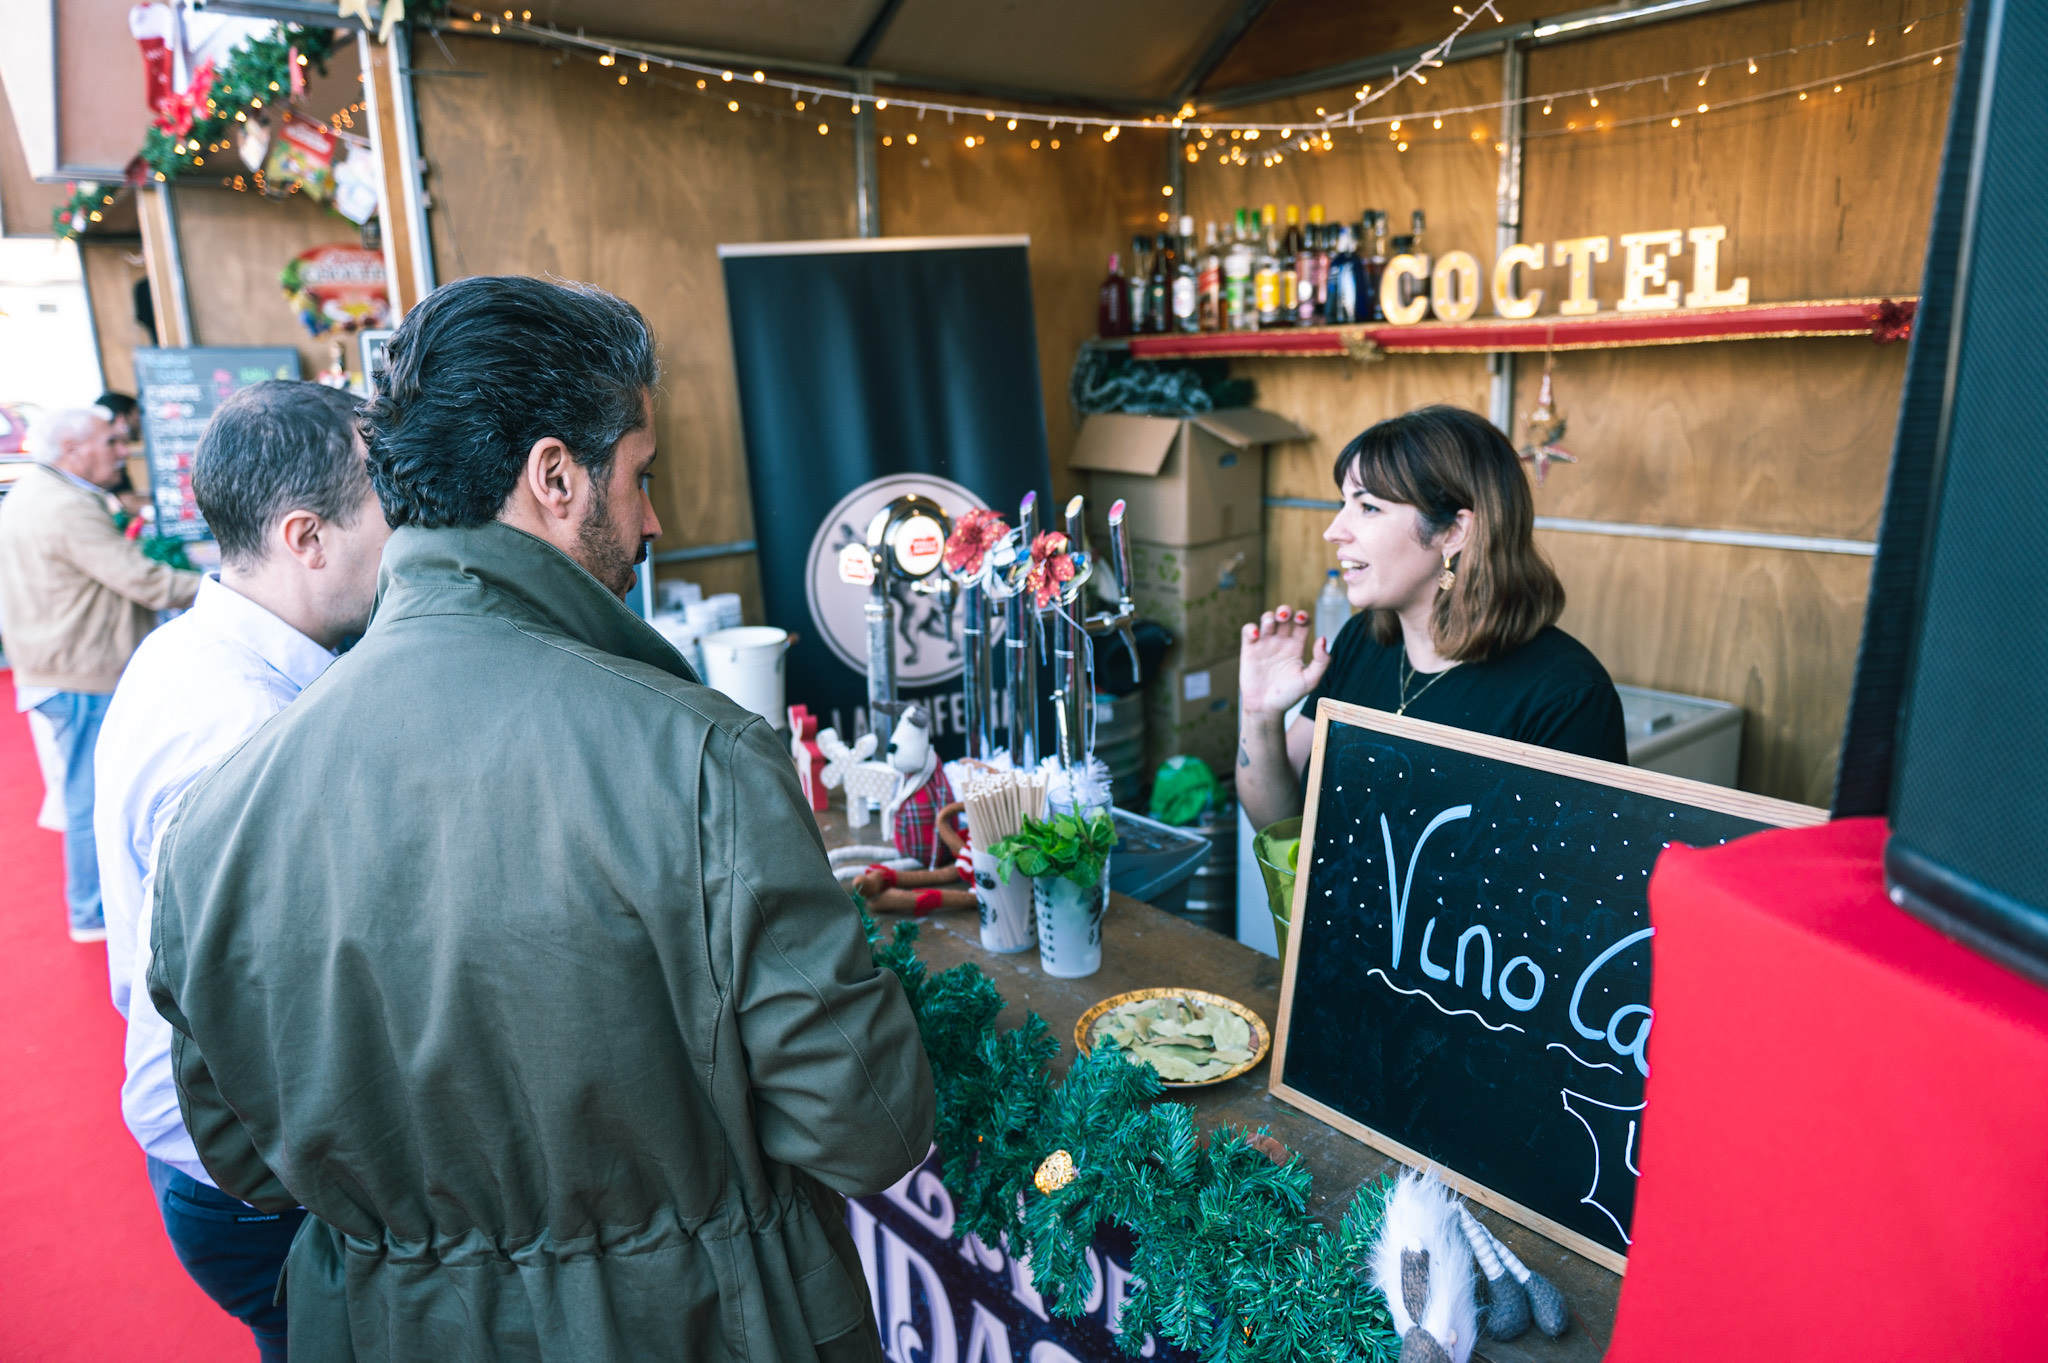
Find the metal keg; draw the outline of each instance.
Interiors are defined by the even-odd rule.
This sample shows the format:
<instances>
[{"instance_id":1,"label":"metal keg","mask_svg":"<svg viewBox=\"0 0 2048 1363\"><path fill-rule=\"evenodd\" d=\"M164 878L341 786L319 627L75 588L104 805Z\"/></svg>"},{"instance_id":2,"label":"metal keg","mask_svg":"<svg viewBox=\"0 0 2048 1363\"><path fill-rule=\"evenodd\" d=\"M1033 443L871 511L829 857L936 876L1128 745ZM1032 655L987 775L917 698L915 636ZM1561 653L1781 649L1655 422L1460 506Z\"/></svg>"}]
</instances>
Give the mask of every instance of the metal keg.
<instances>
[{"instance_id":1,"label":"metal keg","mask_svg":"<svg viewBox=\"0 0 2048 1363\"><path fill-rule=\"evenodd\" d=\"M1237 849L1238 823L1236 802L1226 796L1218 799L1197 824L1185 830L1207 839L1211 845L1210 857L1188 882L1186 905L1180 916L1229 937L1235 937L1237 928Z\"/></svg>"}]
</instances>

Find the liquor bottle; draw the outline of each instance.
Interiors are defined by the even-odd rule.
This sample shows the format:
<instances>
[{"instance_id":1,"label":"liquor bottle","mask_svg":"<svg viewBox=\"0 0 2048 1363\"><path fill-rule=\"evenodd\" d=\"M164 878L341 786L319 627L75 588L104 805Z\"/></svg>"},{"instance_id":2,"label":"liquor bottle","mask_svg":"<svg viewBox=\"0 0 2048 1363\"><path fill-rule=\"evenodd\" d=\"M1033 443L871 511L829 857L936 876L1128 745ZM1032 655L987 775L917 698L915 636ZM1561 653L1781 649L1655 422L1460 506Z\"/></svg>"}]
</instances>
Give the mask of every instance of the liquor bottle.
<instances>
[{"instance_id":1,"label":"liquor bottle","mask_svg":"<svg viewBox=\"0 0 2048 1363\"><path fill-rule=\"evenodd\" d=\"M1177 272L1178 262L1174 239L1163 231L1155 237L1146 297L1147 315L1147 332L1166 333L1176 330L1172 308L1173 281Z\"/></svg>"},{"instance_id":2,"label":"liquor bottle","mask_svg":"<svg viewBox=\"0 0 2048 1363\"><path fill-rule=\"evenodd\" d=\"M1323 205L1315 204L1310 209L1302 253L1297 264L1297 272L1300 281L1296 313L1298 323L1305 326L1316 325L1324 320L1327 303L1327 276L1329 260L1327 229L1323 224Z\"/></svg>"},{"instance_id":3,"label":"liquor bottle","mask_svg":"<svg viewBox=\"0 0 2048 1363\"><path fill-rule=\"evenodd\" d=\"M1149 239L1141 234L1132 236L1130 270L1125 280L1129 297L1128 312L1132 334L1142 334L1148 329L1145 303L1149 281L1150 263L1149 259L1150 247Z\"/></svg>"},{"instance_id":4,"label":"liquor bottle","mask_svg":"<svg viewBox=\"0 0 2048 1363\"><path fill-rule=\"evenodd\" d=\"M1274 205L1266 204L1261 211L1254 279L1257 324L1260 328L1275 327L1281 324L1283 314L1281 302L1281 271L1278 251L1277 214Z\"/></svg>"},{"instance_id":5,"label":"liquor bottle","mask_svg":"<svg viewBox=\"0 0 2048 1363\"><path fill-rule=\"evenodd\" d=\"M1278 320L1279 325L1295 325L1298 320L1298 308L1302 279L1300 266L1304 248L1298 205L1289 204L1286 210L1286 227L1279 250L1281 316Z\"/></svg>"},{"instance_id":6,"label":"liquor bottle","mask_svg":"<svg viewBox=\"0 0 2048 1363\"><path fill-rule=\"evenodd\" d=\"M1356 253L1353 229L1348 223L1337 228L1337 244L1329 259L1326 290L1325 321L1330 325L1351 324L1367 320L1370 314L1363 310L1361 263Z\"/></svg>"},{"instance_id":7,"label":"liquor bottle","mask_svg":"<svg viewBox=\"0 0 2048 1363\"><path fill-rule=\"evenodd\" d=\"M1120 258L1115 252L1109 256L1108 274L1098 290L1098 307L1097 330L1099 336L1106 338L1127 336L1131 331L1128 310L1128 290L1120 271Z\"/></svg>"},{"instance_id":8,"label":"liquor bottle","mask_svg":"<svg viewBox=\"0 0 2048 1363\"><path fill-rule=\"evenodd\" d=\"M1406 245L1396 252L1411 254L1426 260L1424 239L1425 225L1425 213L1418 208L1411 213L1411 232L1405 239ZM1405 305L1412 303L1419 297L1427 299L1431 290L1426 273L1421 277L1411 274L1403 277L1400 290L1401 301ZM1422 315L1426 318L1430 315L1426 306Z\"/></svg>"},{"instance_id":9,"label":"liquor bottle","mask_svg":"<svg viewBox=\"0 0 2048 1363\"><path fill-rule=\"evenodd\" d=\"M1256 323L1256 302L1253 279L1254 257L1249 238L1250 229L1249 210L1239 209L1236 215L1232 240L1223 258L1225 318L1226 329L1234 331L1254 329Z\"/></svg>"},{"instance_id":10,"label":"liquor bottle","mask_svg":"<svg viewBox=\"0 0 2048 1363\"><path fill-rule=\"evenodd\" d=\"M1179 238L1175 270L1171 288L1172 330L1183 333L1192 333L1200 330L1199 307L1199 268L1196 261L1196 248L1193 217L1184 214L1179 220Z\"/></svg>"},{"instance_id":11,"label":"liquor bottle","mask_svg":"<svg viewBox=\"0 0 2048 1363\"><path fill-rule=\"evenodd\" d=\"M1206 224L1206 244L1197 278L1199 330L1213 332L1223 329L1224 323L1222 257L1217 238L1217 224L1212 220Z\"/></svg>"},{"instance_id":12,"label":"liquor bottle","mask_svg":"<svg viewBox=\"0 0 2048 1363\"><path fill-rule=\"evenodd\" d=\"M1387 216L1385 210L1367 209L1359 249L1362 256L1359 281L1359 319L1383 323L1386 319L1380 296L1380 290L1388 257ZM1364 243L1368 237L1371 243L1369 253Z\"/></svg>"}]
</instances>

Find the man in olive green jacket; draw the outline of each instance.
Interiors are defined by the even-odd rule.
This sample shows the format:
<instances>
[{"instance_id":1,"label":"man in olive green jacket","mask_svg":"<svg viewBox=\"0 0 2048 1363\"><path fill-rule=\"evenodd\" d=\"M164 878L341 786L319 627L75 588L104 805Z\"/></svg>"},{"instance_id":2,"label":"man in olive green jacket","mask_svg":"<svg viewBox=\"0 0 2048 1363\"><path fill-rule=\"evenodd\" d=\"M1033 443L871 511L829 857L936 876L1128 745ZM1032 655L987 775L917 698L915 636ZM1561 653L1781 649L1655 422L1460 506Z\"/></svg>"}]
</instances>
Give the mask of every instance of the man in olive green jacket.
<instances>
[{"instance_id":1,"label":"man in olive green jacket","mask_svg":"<svg viewBox=\"0 0 2048 1363\"><path fill-rule=\"evenodd\" d=\"M897 980L872 966L850 901L835 883L785 749L765 722L697 683L678 654L619 601L657 524L643 491L652 457L653 346L635 309L594 289L487 277L445 286L405 319L367 423L373 481L395 526L368 635L188 796L161 855L150 995L172 1025L181 1107L202 1159L225 1191L264 1207L310 1210L284 1272L298 1363L880 1359L879 1341L840 1195L878 1192L921 1162L933 1127L933 1082Z\"/></svg>"}]
</instances>

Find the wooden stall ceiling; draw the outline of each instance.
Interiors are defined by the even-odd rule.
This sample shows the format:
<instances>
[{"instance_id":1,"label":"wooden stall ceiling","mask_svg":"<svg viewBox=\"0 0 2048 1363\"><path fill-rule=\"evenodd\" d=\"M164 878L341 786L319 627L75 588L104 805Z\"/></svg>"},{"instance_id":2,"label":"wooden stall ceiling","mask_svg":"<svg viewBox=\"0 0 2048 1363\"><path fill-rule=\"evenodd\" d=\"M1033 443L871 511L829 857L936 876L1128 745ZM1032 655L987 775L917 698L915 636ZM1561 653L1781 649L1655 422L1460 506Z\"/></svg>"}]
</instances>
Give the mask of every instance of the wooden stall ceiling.
<instances>
[{"instance_id":1,"label":"wooden stall ceiling","mask_svg":"<svg viewBox=\"0 0 2048 1363\"><path fill-rule=\"evenodd\" d=\"M82 269L96 334L103 384L111 391L136 394L133 354L136 348L154 344L150 332L136 321L135 285L146 280L140 237L126 240L84 240L80 242Z\"/></svg>"},{"instance_id":2,"label":"wooden stall ceiling","mask_svg":"<svg viewBox=\"0 0 2048 1363\"><path fill-rule=\"evenodd\" d=\"M721 100L641 81L621 89L613 72L533 47L449 36L456 68L479 76L434 77L444 59L428 47L416 82L422 153L431 166L433 248L440 281L488 273L548 274L604 286L642 309L658 339L664 375L656 421L662 452L652 484L664 532L656 551L752 538L753 524L717 244L854 235L852 141L841 129L820 137L813 120L727 112ZM759 576L751 556L663 566L661 575L703 582L707 591L739 590L751 612L759 611Z\"/></svg>"},{"instance_id":3,"label":"wooden stall ceiling","mask_svg":"<svg viewBox=\"0 0 2048 1363\"><path fill-rule=\"evenodd\" d=\"M1079 420L1068 401L1068 378L1081 343L1094 334L1097 290L1112 252L1127 253L1132 234L1157 232L1165 143L1161 133L1127 132L1108 144L1098 134L1076 135L1069 124L1051 132L1040 125L1009 131L1004 124L965 119L950 127L938 116L924 119L890 110L881 114L877 134L891 137L891 146L878 148L880 221L885 235L1028 233L1035 312L1055 505L1084 488L1066 469ZM987 145L966 148L966 135L987 135ZM916 147L904 140L911 131L921 132ZM1063 145L1056 152L1048 145L1056 134Z\"/></svg>"}]
</instances>

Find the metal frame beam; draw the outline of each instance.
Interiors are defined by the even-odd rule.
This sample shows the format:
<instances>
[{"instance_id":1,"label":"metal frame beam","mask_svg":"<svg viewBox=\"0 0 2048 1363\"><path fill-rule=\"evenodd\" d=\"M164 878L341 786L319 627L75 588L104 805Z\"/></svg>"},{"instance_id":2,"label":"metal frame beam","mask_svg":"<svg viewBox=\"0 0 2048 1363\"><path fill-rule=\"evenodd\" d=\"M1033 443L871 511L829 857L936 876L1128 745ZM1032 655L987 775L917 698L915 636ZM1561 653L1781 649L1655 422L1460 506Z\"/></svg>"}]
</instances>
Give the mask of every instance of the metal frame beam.
<instances>
[{"instance_id":1,"label":"metal frame beam","mask_svg":"<svg viewBox=\"0 0 2048 1363\"><path fill-rule=\"evenodd\" d=\"M903 0L883 0L877 11L846 61L847 66L853 68L866 68L902 8Z\"/></svg>"},{"instance_id":2,"label":"metal frame beam","mask_svg":"<svg viewBox=\"0 0 2048 1363\"><path fill-rule=\"evenodd\" d=\"M1219 31L1174 91L1172 97L1175 108L1179 108L1224 61L1270 4L1272 0L1243 0L1238 9Z\"/></svg>"},{"instance_id":3,"label":"metal frame beam","mask_svg":"<svg viewBox=\"0 0 2048 1363\"><path fill-rule=\"evenodd\" d=\"M1574 40L1643 25L1683 18L1756 3L1760 0L1662 0L1658 4L1616 2L1530 22L1500 25L1468 33L1447 56L1449 60L1465 60L1498 54L1512 44L1527 47ZM1227 88L1199 101L1203 112L1215 112L1367 81L1375 82L1414 62L1437 44L1432 43L1376 54L1292 76Z\"/></svg>"}]
</instances>

